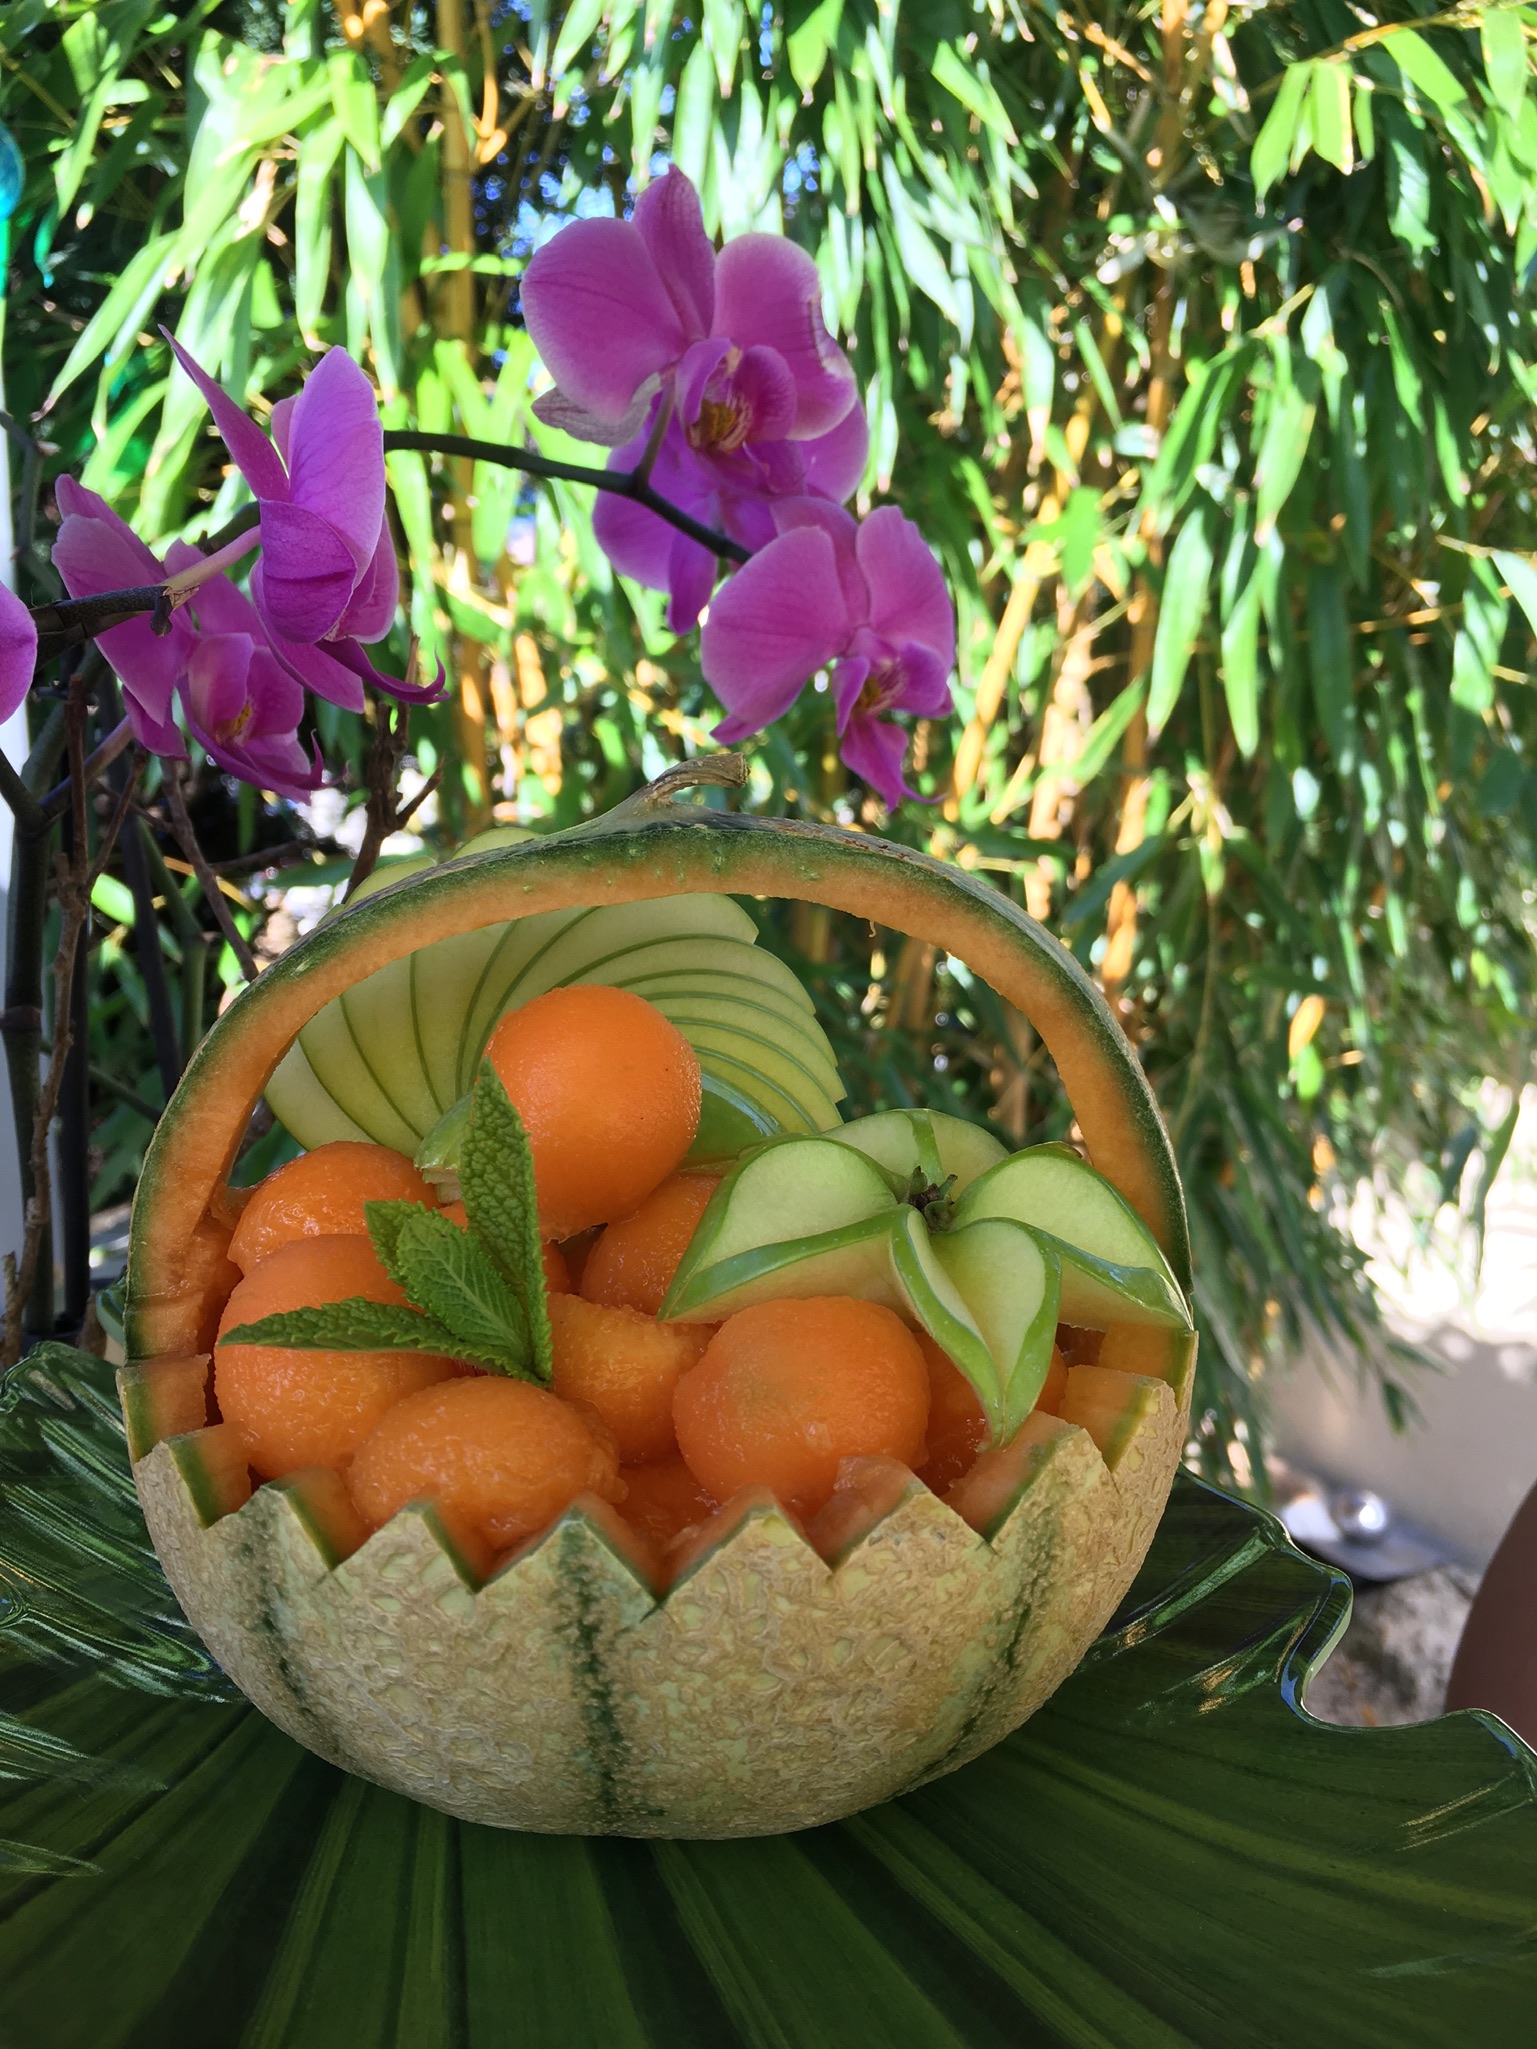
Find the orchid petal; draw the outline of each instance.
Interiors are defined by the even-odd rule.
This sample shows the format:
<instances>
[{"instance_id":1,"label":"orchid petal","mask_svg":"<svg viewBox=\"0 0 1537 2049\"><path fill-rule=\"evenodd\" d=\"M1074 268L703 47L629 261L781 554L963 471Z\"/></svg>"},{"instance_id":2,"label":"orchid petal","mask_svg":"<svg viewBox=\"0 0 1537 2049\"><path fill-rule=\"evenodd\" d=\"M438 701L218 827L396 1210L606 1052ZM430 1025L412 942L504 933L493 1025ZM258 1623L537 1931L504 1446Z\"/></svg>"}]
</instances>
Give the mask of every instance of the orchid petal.
<instances>
[{"instance_id":1,"label":"orchid petal","mask_svg":"<svg viewBox=\"0 0 1537 2049\"><path fill-rule=\"evenodd\" d=\"M685 333L690 336L709 335L713 318L715 251L704 226L698 193L686 175L674 167L641 194L634 211L634 225L644 241Z\"/></svg>"},{"instance_id":2,"label":"orchid petal","mask_svg":"<svg viewBox=\"0 0 1537 2049\"><path fill-rule=\"evenodd\" d=\"M780 442L790 437L799 408L795 380L783 357L773 348L755 344L746 349L731 378L732 399L746 409L749 421L747 440L754 442Z\"/></svg>"},{"instance_id":3,"label":"orchid petal","mask_svg":"<svg viewBox=\"0 0 1537 2049\"><path fill-rule=\"evenodd\" d=\"M403 702L428 704L438 702L445 693L446 671L440 660L432 683L412 684L379 671L370 661L360 642L354 638L342 637L328 643L327 652L366 684Z\"/></svg>"},{"instance_id":4,"label":"orchid petal","mask_svg":"<svg viewBox=\"0 0 1537 2049\"><path fill-rule=\"evenodd\" d=\"M524 275L521 298L525 324L544 363L565 396L600 416L618 421L646 378L674 364L688 340L642 235L631 222L594 219L572 223L535 253Z\"/></svg>"},{"instance_id":5,"label":"orchid petal","mask_svg":"<svg viewBox=\"0 0 1537 2049\"><path fill-rule=\"evenodd\" d=\"M66 475L55 481L55 502L64 521L72 518L99 523L106 532L90 537L81 527L73 530L80 547L72 559L73 572L80 582L77 590L58 561L57 543L53 551L54 562L74 596L94 595L102 591L162 581L166 572L148 547L104 499ZM116 565L108 576L95 558L110 545Z\"/></svg>"},{"instance_id":6,"label":"orchid petal","mask_svg":"<svg viewBox=\"0 0 1537 2049\"><path fill-rule=\"evenodd\" d=\"M302 684L315 695L351 711L363 711L366 702L362 682L353 672L319 644L292 641L273 631L266 617L262 565L257 561L250 571L250 587L262 628L277 657Z\"/></svg>"},{"instance_id":7,"label":"orchid petal","mask_svg":"<svg viewBox=\"0 0 1537 2049\"><path fill-rule=\"evenodd\" d=\"M852 515L828 498L803 496L776 501L773 510L776 526L781 533L808 527L826 532L834 548L836 565L851 633L867 619L869 599L866 583L859 569L856 548L858 524Z\"/></svg>"},{"instance_id":8,"label":"orchid petal","mask_svg":"<svg viewBox=\"0 0 1537 2049\"><path fill-rule=\"evenodd\" d=\"M363 371L343 348L330 348L307 378L287 426L290 438L289 500L328 522L341 535L353 553L356 572L365 570L375 552L384 516L385 475L381 426L376 395Z\"/></svg>"},{"instance_id":9,"label":"orchid petal","mask_svg":"<svg viewBox=\"0 0 1537 2049\"><path fill-rule=\"evenodd\" d=\"M60 506L68 509L53 543L52 560L72 598L94 596L107 591L165 581L166 570L103 499L62 477L55 493ZM188 650L193 629L181 612L172 614L170 634L155 636L148 615L137 616L95 635L98 646L130 697L137 701L149 726L162 732L168 722L176 683ZM202 560L197 551L187 548L186 557Z\"/></svg>"},{"instance_id":10,"label":"orchid petal","mask_svg":"<svg viewBox=\"0 0 1537 2049\"><path fill-rule=\"evenodd\" d=\"M843 352L828 334L821 314L821 285L815 263L805 250L777 235L749 234L727 243L716 260L714 332L728 336L740 349L759 344L774 348L787 364L798 394L793 434L800 439L817 438L838 424L856 401L857 391L853 370Z\"/></svg>"},{"instance_id":11,"label":"orchid petal","mask_svg":"<svg viewBox=\"0 0 1537 2049\"><path fill-rule=\"evenodd\" d=\"M599 415L573 401L554 387L533 400L531 410L542 424L580 440L611 448L627 442L643 428L655 397L658 380L654 374L642 383L624 413L616 419Z\"/></svg>"},{"instance_id":12,"label":"orchid petal","mask_svg":"<svg viewBox=\"0 0 1537 2049\"><path fill-rule=\"evenodd\" d=\"M289 496L289 479L276 449L231 396L204 371L164 327L160 330L173 349L176 359L206 400L231 456L258 499L281 501Z\"/></svg>"},{"instance_id":13,"label":"orchid petal","mask_svg":"<svg viewBox=\"0 0 1537 2049\"><path fill-rule=\"evenodd\" d=\"M859 483L867 463L869 443L869 427L864 408L856 402L838 424L820 436L798 444L806 489L821 491L840 503L844 502Z\"/></svg>"},{"instance_id":14,"label":"orchid petal","mask_svg":"<svg viewBox=\"0 0 1537 2049\"><path fill-rule=\"evenodd\" d=\"M186 758L187 752L185 741L168 709L164 716L158 716L153 709L141 703L126 681L123 686L123 704L130 728L136 741L148 751L162 758L181 760Z\"/></svg>"},{"instance_id":15,"label":"orchid petal","mask_svg":"<svg viewBox=\"0 0 1537 2049\"><path fill-rule=\"evenodd\" d=\"M717 559L711 551L683 534L673 535L672 555L668 584L670 595L666 618L669 630L680 635L690 632L710 599L718 574Z\"/></svg>"},{"instance_id":16,"label":"orchid petal","mask_svg":"<svg viewBox=\"0 0 1537 2049\"><path fill-rule=\"evenodd\" d=\"M299 402L298 394L279 399L272 407L270 425L271 437L285 465L289 466L291 426L293 414Z\"/></svg>"},{"instance_id":17,"label":"orchid petal","mask_svg":"<svg viewBox=\"0 0 1537 2049\"><path fill-rule=\"evenodd\" d=\"M864 656L849 656L836 664L832 672L831 682L836 711L837 730L841 734L845 732L857 707L860 693L869 675L872 664Z\"/></svg>"},{"instance_id":18,"label":"orchid petal","mask_svg":"<svg viewBox=\"0 0 1537 2049\"><path fill-rule=\"evenodd\" d=\"M186 697L189 714L200 742L207 733L221 739L221 730L235 726L249 711L247 677L255 644L248 633L201 635L191 653L186 672Z\"/></svg>"},{"instance_id":19,"label":"orchid petal","mask_svg":"<svg viewBox=\"0 0 1537 2049\"><path fill-rule=\"evenodd\" d=\"M841 739L840 750L843 760L869 787L875 790L890 811L896 810L903 798L916 795L904 778L903 771L908 735L892 723L866 715L855 715Z\"/></svg>"},{"instance_id":20,"label":"orchid petal","mask_svg":"<svg viewBox=\"0 0 1537 2049\"><path fill-rule=\"evenodd\" d=\"M650 589L665 590L670 588L672 545L676 530L649 509L608 492L598 496L592 514L595 539L616 571Z\"/></svg>"},{"instance_id":21,"label":"orchid petal","mask_svg":"<svg viewBox=\"0 0 1537 2049\"><path fill-rule=\"evenodd\" d=\"M370 642L381 640L393 625L399 601L399 575L393 540L387 520L381 523L378 540L370 561L341 616L336 630L339 634Z\"/></svg>"},{"instance_id":22,"label":"orchid petal","mask_svg":"<svg viewBox=\"0 0 1537 2049\"><path fill-rule=\"evenodd\" d=\"M947 673L954 663L956 642L954 609L941 567L916 526L895 507L884 507L871 514L860 526L856 546L859 564L870 591L869 622L882 637L893 643L913 639L932 649L941 657Z\"/></svg>"},{"instance_id":23,"label":"orchid petal","mask_svg":"<svg viewBox=\"0 0 1537 2049\"><path fill-rule=\"evenodd\" d=\"M357 578L358 566L343 538L326 519L307 509L289 504L268 504L263 509L261 532L264 558L263 591L264 615L273 631L293 641L315 642L334 630L346 607Z\"/></svg>"},{"instance_id":24,"label":"orchid petal","mask_svg":"<svg viewBox=\"0 0 1537 2049\"><path fill-rule=\"evenodd\" d=\"M714 599L701 636L702 672L732 717L728 723L745 731L760 729L787 710L809 678L844 646L851 625L840 586L833 542L821 529L806 525L780 535L726 582Z\"/></svg>"},{"instance_id":25,"label":"orchid petal","mask_svg":"<svg viewBox=\"0 0 1537 2049\"><path fill-rule=\"evenodd\" d=\"M902 644L898 652L902 678L901 687L890 701L892 707L923 717L934 718L948 715L954 703L949 679L951 667L940 654L919 642L910 641Z\"/></svg>"},{"instance_id":26,"label":"orchid petal","mask_svg":"<svg viewBox=\"0 0 1537 2049\"><path fill-rule=\"evenodd\" d=\"M0 583L0 721L8 720L24 701L31 686L37 655L37 631L29 609L6 585Z\"/></svg>"},{"instance_id":27,"label":"orchid petal","mask_svg":"<svg viewBox=\"0 0 1537 2049\"><path fill-rule=\"evenodd\" d=\"M691 344L681 358L675 373L676 415L686 427L698 419L709 383L731 351L731 340L722 336L705 339Z\"/></svg>"}]
</instances>

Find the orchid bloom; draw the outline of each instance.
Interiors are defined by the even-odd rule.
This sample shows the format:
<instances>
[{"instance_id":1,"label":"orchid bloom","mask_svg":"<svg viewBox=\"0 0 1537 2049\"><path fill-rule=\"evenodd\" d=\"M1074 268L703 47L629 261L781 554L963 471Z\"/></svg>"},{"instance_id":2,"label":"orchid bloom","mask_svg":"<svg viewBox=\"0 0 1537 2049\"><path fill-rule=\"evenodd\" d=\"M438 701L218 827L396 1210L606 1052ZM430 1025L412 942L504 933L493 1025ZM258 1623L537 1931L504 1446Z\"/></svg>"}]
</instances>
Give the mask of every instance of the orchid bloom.
<instances>
[{"instance_id":1,"label":"orchid bloom","mask_svg":"<svg viewBox=\"0 0 1537 2049\"><path fill-rule=\"evenodd\" d=\"M24 700L31 685L37 654L37 632L29 608L7 587L0 583L0 722L9 719Z\"/></svg>"},{"instance_id":2,"label":"orchid bloom","mask_svg":"<svg viewBox=\"0 0 1537 2049\"><path fill-rule=\"evenodd\" d=\"M177 360L206 399L229 452L261 506L262 570L258 602L270 630L288 642L377 641L388 631L398 603L398 571L385 514L385 477L382 434L374 392L363 372L340 347L326 351L297 398L280 400L273 408L271 440L173 338L167 335Z\"/></svg>"},{"instance_id":3,"label":"orchid bloom","mask_svg":"<svg viewBox=\"0 0 1537 2049\"><path fill-rule=\"evenodd\" d=\"M219 767L247 782L289 798L301 799L325 783L324 766L317 747L311 760L296 734L304 709L304 687L297 674L278 651L254 605L225 576L213 576L198 589L192 602L197 621L179 685L188 725L201 746ZM174 577L203 561L198 549L177 541L167 553L167 567Z\"/></svg>"},{"instance_id":4,"label":"orchid bloom","mask_svg":"<svg viewBox=\"0 0 1537 2049\"><path fill-rule=\"evenodd\" d=\"M245 780L288 796L318 788L323 777L296 740L306 687L349 709L361 709L364 697L357 676L318 647L286 647L273 641L253 605L224 576L206 576L188 603L171 612L168 633L156 636L144 614L98 634L98 645L121 682L129 724L138 742L162 757L183 759L187 748L172 714L179 695L194 734L220 766ZM101 497L66 476L55 487L63 516L52 558L72 597L81 597L186 575L205 566L200 550L180 541L172 545L164 566Z\"/></svg>"},{"instance_id":5,"label":"orchid bloom","mask_svg":"<svg viewBox=\"0 0 1537 2049\"><path fill-rule=\"evenodd\" d=\"M865 466L869 431L862 408L855 407L829 432L802 443L786 440L701 453L692 447L676 417L667 423L650 475L656 491L696 519L755 551L771 542L777 531L772 500L809 494L840 502L851 493ZM594 536L620 574L670 594L667 623L673 633L688 633L709 598L719 568L714 553L641 504L614 494L600 494L594 509ZM609 468L630 469L640 459L647 435L643 434L611 456Z\"/></svg>"},{"instance_id":6,"label":"orchid bloom","mask_svg":"<svg viewBox=\"0 0 1537 2049\"><path fill-rule=\"evenodd\" d=\"M522 286L522 308L529 332L557 387L554 403L536 406L541 416L579 436L617 446L641 429L654 392L667 393L690 449L730 455L751 443L813 440L837 426L856 403L853 369L822 323L820 281L811 255L781 236L751 232L715 250L704 228L697 191L675 167L641 194L631 221L588 219L563 228L530 261Z\"/></svg>"},{"instance_id":7,"label":"orchid bloom","mask_svg":"<svg viewBox=\"0 0 1537 2049\"><path fill-rule=\"evenodd\" d=\"M900 710L931 718L948 712L956 642L954 611L940 566L915 525L893 507L879 509L860 524L838 506L805 498L779 508L780 534L733 576L713 599L701 641L703 673L729 713L714 735L727 744L760 730L788 710L811 675L829 664L843 759L892 808L912 792L902 775L907 735L886 716Z\"/></svg>"}]
</instances>

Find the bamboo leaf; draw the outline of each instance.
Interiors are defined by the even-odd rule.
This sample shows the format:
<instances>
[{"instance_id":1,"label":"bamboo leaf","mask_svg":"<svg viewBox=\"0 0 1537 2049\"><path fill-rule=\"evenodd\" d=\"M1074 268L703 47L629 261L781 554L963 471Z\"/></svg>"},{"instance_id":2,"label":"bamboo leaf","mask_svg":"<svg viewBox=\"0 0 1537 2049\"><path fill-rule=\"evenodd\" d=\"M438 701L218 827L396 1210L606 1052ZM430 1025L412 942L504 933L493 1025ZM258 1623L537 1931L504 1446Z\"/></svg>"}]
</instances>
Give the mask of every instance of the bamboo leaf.
<instances>
[{"instance_id":1,"label":"bamboo leaf","mask_svg":"<svg viewBox=\"0 0 1537 2049\"><path fill-rule=\"evenodd\" d=\"M1436 107L1444 113L1455 111L1465 104L1467 95L1463 86L1425 37L1413 28L1395 28L1382 44L1407 79Z\"/></svg>"},{"instance_id":2,"label":"bamboo leaf","mask_svg":"<svg viewBox=\"0 0 1537 2049\"><path fill-rule=\"evenodd\" d=\"M1505 550L1495 550L1492 559L1524 614L1533 632L1537 636L1537 561Z\"/></svg>"},{"instance_id":3,"label":"bamboo leaf","mask_svg":"<svg viewBox=\"0 0 1537 2049\"><path fill-rule=\"evenodd\" d=\"M1353 140L1350 100L1351 76L1348 60L1338 58L1313 65L1308 101L1313 147L1320 156L1347 175L1354 169Z\"/></svg>"},{"instance_id":4,"label":"bamboo leaf","mask_svg":"<svg viewBox=\"0 0 1537 2049\"><path fill-rule=\"evenodd\" d=\"M1018 138L995 88L989 80L985 63L980 65L973 56L964 56L952 43L941 43L934 53L933 79L984 125L1012 147L1018 145Z\"/></svg>"},{"instance_id":5,"label":"bamboo leaf","mask_svg":"<svg viewBox=\"0 0 1537 2049\"><path fill-rule=\"evenodd\" d=\"M1322 565L1310 571L1307 590L1308 657L1315 707L1336 767L1341 776L1348 776L1356 763L1354 685L1348 617L1340 575L1332 565Z\"/></svg>"},{"instance_id":6,"label":"bamboo leaf","mask_svg":"<svg viewBox=\"0 0 1537 2049\"><path fill-rule=\"evenodd\" d=\"M1213 549L1209 531L1210 509L1204 501L1191 508L1174 542L1165 573L1152 660L1148 707L1149 734L1156 736L1166 724L1178 700L1186 672L1209 607Z\"/></svg>"},{"instance_id":7,"label":"bamboo leaf","mask_svg":"<svg viewBox=\"0 0 1537 2049\"><path fill-rule=\"evenodd\" d=\"M1310 61L1289 66L1254 145L1250 161L1250 169L1257 196L1262 200L1292 161L1298 128L1309 92L1314 68Z\"/></svg>"},{"instance_id":8,"label":"bamboo leaf","mask_svg":"<svg viewBox=\"0 0 1537 2049\"><path fill-rule=\"evenodd\" d=\"M1513 8L1488 6L1482 12L1479 23L1482 52L1489 86L1495 100L1513 118L1518 117L1526 94L1530 63L1522 14Z\"/></svg>"}]
</instances>

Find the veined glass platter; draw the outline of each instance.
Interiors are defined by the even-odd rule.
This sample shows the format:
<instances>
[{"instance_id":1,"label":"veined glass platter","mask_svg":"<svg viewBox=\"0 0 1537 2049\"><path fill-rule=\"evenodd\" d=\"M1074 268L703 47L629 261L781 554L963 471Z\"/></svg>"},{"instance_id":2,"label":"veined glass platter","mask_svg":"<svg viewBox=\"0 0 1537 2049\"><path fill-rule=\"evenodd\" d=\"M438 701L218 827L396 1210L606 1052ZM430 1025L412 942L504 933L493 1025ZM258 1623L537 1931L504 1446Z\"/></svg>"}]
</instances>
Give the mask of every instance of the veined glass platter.
<instances>
[{"instance_id":1,"label":"veined glass platter","mask_svg":"<svg viewBox=\"0 0 1537 2049\"><path fill-rule=\"evenodd\" d=\"M109 1367L63 1347L45 1347L7 1379L0 1406L0 2049L694 2049L1034 2049L1242 2049L1286 2043L1314 2049L1517 2049L1537 2038L1537 1756L1494 1717L1464 1713L1409 1729L1345 1730L1311 1721L1300 1696L1348 1616L1348 1583L1295 1551L1273 1519L1181 1475L1149 1560L1121 1611L1078 1672L1025 1728L982 1760L887 1807L807 1834L729 1844L545 1838L461 1824L322 1765L237 1700L182 1621L149 1548L129 1474Z\"/></svg>"}]
</instances>

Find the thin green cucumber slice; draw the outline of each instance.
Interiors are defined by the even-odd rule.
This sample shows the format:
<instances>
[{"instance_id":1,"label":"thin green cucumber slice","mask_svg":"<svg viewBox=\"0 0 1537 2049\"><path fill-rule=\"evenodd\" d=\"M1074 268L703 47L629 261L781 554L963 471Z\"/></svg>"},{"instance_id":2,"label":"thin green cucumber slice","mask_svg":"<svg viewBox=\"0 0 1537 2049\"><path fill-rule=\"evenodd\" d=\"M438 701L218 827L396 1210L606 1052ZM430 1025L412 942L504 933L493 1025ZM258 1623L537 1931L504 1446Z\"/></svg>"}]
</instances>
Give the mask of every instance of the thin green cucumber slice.
<instances>
[{"instance_id":1,"label":"thin green cucumber slice","mask_svg":"<svg viewBox=\"0 0 1537 2049\"><path fill-rule=\"evenodd\" d=\"M957 1196L984 1174L1008 1157L1005 1147L982 1127L938 1111L897 1109L845 1122L837 1134L838 1141L853 1147L882 1164L904 1185L917 1172L936 1185L953 1176Z\"/></svg>"},{"instance_id":2,"label":"thin green cucumber slice","mask_svg":"<svg viewBox=\"0 0 1537 2049\"><path fill-rule=\"evenodd\" d=\"M1002 1216L1030 1226L1054 1247L1062 1263L1062 1318L1087 1328L1104 1328L1115 1322L1137 1322L1184 1329L1192 1328L1188 1306L1151 1232L1123 1197L1080 1156L1065 1146L1048 1144L1011 1155L968 1187L957 1206L954 1221L958 1228L983 1217Z\"/></svg>"},{"instance_id":3,"label":"thin green cucumber slice","mask_svg":"<svg viewBox=\"0 0 1537 2049\"><path fill-rule=\"evenodd\" d=\"M662 1011L690 1042L702 1060L717 1053L762 1077L798 1106L812 1129L827 1129L841 1122L836 1106L817 1078L787 1049L766 1037L676 1011L668 1004Z\"/></svg>"},{"instance_id":4,"label":"thin green cucumber slice","mask_svg":"<svg viewBox=\"0 0 1537 2049\"><path fill-rule=\"evenodd\" d=\"M934 1255L974 1318L1000 1378L1003 1398L1002 1435L1006 1440L1035 1406L1049 1370L1061 1298L1061 1264L1054 1249L1042 1244L1027 1227L1005 1218L983 1218L963 1227L935 1234L931 1241Z\"/></svg>"},{"instance_id":5,"label":"thin green cucumber slice","mask_svg":"<svg viewBox=\"0 0 1537 2049\"><path fill-rule=\"evenodd\" d=\"M786 1016L784 1012L737 997L722 997L688 991L666 991L646 998L676 1022L687 1021L743 1034L748 1040L770 1044L795 1063L824 1095L835 1102L847 1094L829 1046L813 1019Z\"/></svg>"},{"instance_id":6,"label":"thin green cucumber slice","mask_svg":"<svg viewBox=\"0 0 1537 2049\"><path fill-rule=\"evenodd\" d=\"M376 1142L409 1153L413 1152L421 1136L405 1119L369 1065L356 1041L343 1005L339 1001L328 1004L302 1030L298 1039L315 1073L343 1111Z\"/></svg>"},{"instance_id":7,"label":"thin green cucumber slice","mask_svg":"<svg viewBox=\"0 0 1537 2049\"><path fill-rule=\"evenodd\" d=\"M301 1044L295 1042L284 1056L268 1082L265 1094L270 1110L295 1140L308 1151L335 1140L368 1140L371 1134L344 1112L331 1093L316 1076Z\"/></svg>"},{"instance_id":8,"label":"thin green cucumber slice","mask_svg":"<svg viewBox=\"0 0 1537 2049\"><path fill-rule=\"evenodd\" d=\"M338 999L345 1013L351 1036L365 1065L378 1082L404 1121L420 1138L440 1114L415 1027L411 958L407 955L356 984Z\"/></svg>"}]
</instances>

